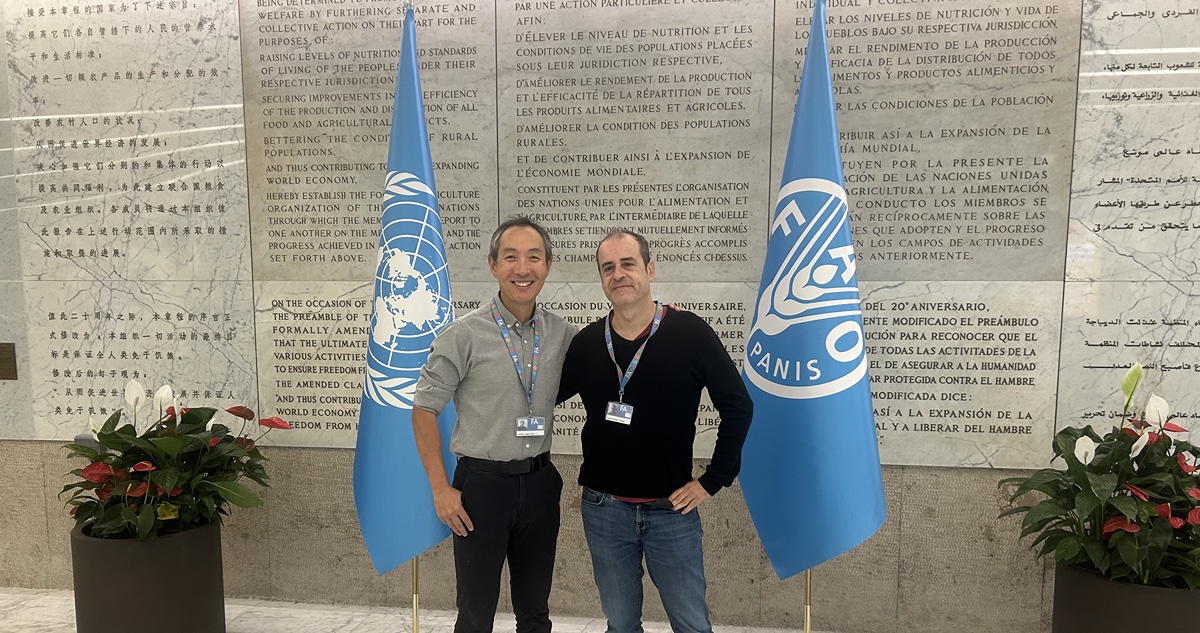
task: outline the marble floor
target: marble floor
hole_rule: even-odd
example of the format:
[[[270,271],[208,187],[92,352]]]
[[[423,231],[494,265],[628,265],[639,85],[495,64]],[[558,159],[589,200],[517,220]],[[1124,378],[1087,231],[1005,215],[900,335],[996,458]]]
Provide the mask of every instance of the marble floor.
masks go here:
[[[342,605],[320,605],[244,599],[226,599],[227,633],[411,633],[411,608],[366,607]],[[0,587],[0,633],[74,633],[74,606],[71,592]],[[554,617],[555,633],[604,633],[606,623],[601,619]],[[423,610],[419,615],[419,630],[428,633],[452,633],[454,612]],[[494,633],[512,633],[516,630],[512,614],[499,614],[496,619]],[[714,633],[782,633],[777,630],[722,626],[716,626]],[[664,623],[645,623],[646,633],[669,633],[670,627]]]

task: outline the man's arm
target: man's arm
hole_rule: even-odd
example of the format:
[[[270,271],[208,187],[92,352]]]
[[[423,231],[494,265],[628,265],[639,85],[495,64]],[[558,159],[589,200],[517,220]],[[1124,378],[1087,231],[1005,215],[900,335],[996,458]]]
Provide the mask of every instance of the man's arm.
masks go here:
[[[412,410],[412,422],[417,450],[427,475],[433,495],[435,508],[438,518],[446,524],[457,536],[466,536],[468,532],[473,530],[473,524],[461,503],[461,492],[451,486],[447,478],[442,452],[442,441],[436,415],[432,412],[415,406]]]
[[[561,404],[575,395],[579,392],[578,381],[578,353],[575,347],[574,338],[569,345],[566,353],[559,384],[559,388],[556,399],[556,404]]]
[[[703,358],[706,386],[710,399],[720,415],[721,422],[719,426],[712,459],[704,474],[699,477],[698,482],[709,494],[714,494],[722,488],[731,485],[740,470],[742,449],[753,415],[753,403],[738,369],[718,337],[706,323],[701,323],[706,332],[700,352]]]
[[[709,396],[721,418],[712,460],[704,473],[673,492],[668,498],[674,505],[674,509],[687,514],[722,488],[731,484],[740,469],[741,451],[752,416],[753,403],[735,365],[712,328],[705,323],[700,322],[695,325],[703,331],[696,336],[699,358]]]

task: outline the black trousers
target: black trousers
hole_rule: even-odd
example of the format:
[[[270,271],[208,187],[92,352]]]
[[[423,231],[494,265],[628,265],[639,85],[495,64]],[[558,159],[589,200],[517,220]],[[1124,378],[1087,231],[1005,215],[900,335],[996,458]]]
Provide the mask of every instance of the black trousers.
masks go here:
[[[462,503],[475,528],[465,537],[453,536],[456,574],[458,616],[454,633],[488,633],[492,631],[499,596],[501,571],[507,558],[511,579],[511,597],[518,633],[549,633],[551,629],[548,604],[560,521],[559,501],[563,483],[558,471],[547,459],[543,459],[534,471],[521,474],[507,474],[488,469],[488,464],[466,458],[459,460],[452,485],[462,492]]]

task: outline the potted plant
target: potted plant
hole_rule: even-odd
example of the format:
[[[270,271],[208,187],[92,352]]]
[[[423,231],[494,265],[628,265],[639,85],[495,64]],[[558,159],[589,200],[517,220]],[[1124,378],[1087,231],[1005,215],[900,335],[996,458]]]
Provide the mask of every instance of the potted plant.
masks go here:
[[[219,411],[213,408],[181,408],[169,384],[153,394],[151,411],[140,413],[149,393],[136,381],[130,381],[124,393],[128,409],[115,411],[100,427],[91,421],[92,440],[66,445],[71,457],[85,458],[88,464],[69,473],[79,479],[66,485],[61,493],[76,521],[71,542],[78,633],[120,630],[127,633],[145,631],[224,632],[224,598],[221,562],[220,523],[230,504],[242,507],[260,506],[262,499],[240,480],[246,479],[267,487],[267,476],[257,442],[272,429],[288,429],[291,425],[275,416],[254,422],[255,412],[241,405]],[[128,604],[136,604],[136,617],[122,616]],[[235,434],[225,421],[241,425]]]
[[[999,485],[1012,487],[1010,503],[1036,491],[1046,497],[1033,505],[1019,505],[1000,515],[1024,514],[1020,538],[1037,534],[1030,546],[1040,549],[1039,556],[1054,555],[1056,566],[1053,630],[1098,632],[1142,629],[1150,616],[1160,630],[1194,630],[1200,599],[1200,507],[1200,479],[1196,466],[1200,449],[1181,438],[1189,431],[1172,421],[1168,402],[1151,393],[1138,415],[1132,414],[1135,394],[1144,373],[1140,363],[1135,363],[1124,376],[1122,423],[1101,437],[1091,426],[1064,428],[1056,434],[1053,444],[1054,459],[1063,459],[1066,469],[1043,468],[1029,476],[1004,479]]]

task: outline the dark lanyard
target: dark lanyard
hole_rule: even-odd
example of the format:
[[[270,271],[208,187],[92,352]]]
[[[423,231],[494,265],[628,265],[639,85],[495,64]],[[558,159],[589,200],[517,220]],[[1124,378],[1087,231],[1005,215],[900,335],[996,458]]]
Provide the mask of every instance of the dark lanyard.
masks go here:
[[[623,396],[626,386],[633,375],[648,342],[660,326],[665,310],[664,306],[656,303],[655,314],[650,332],[634,355],[623,375],[616,359],[612,338],[610,322],[611,313],[605,317],[605,340],[608,352],[616,368],[619,382],[619,402],[623,403]]]

